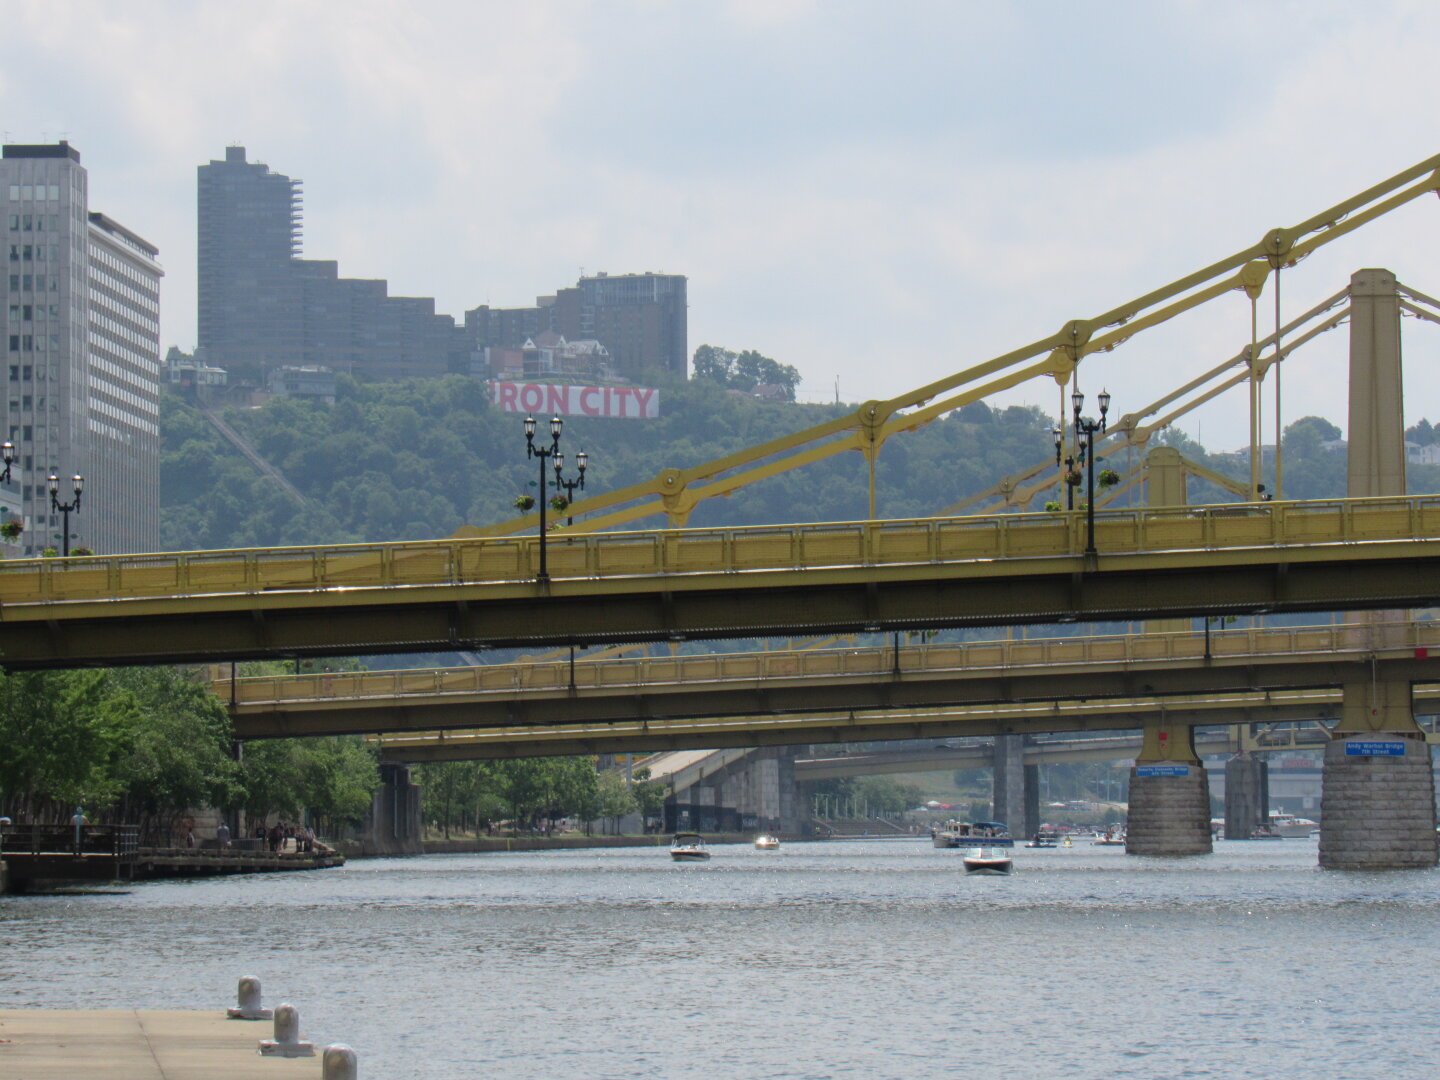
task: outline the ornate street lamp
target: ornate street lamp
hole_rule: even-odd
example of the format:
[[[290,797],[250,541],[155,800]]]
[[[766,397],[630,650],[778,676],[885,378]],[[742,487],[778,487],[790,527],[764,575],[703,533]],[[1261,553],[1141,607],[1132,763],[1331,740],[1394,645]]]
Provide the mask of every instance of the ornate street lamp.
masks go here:
[[[71,502],[63,503],[58,500],[59,481],[57,475],[51,474],[48,478],[48,488],[52,508],[62,514],[62,557],[69,557],[70,545],[69,517],[72,511],[78,513],[81,504],[84,481],[82,476],[77,473],[72,477],[74,497]]]
[[[1112,397],[1104,388],[1097,397],[1100,414],[1099,421],[1081,416],[1084,403],[1084,394],[1077,387],[1072,394],[1073,420],[1081,462],[1087,466],[1087,555],[1097,555],[1094,524],[1095,504],[1094,498],[1095,464],[1095,435],[1105,433],[1107,424],[1106,418]]]
[[[524,429],[527,445],[527,456],[539,460],[539,505],[540,509],[539,526],[539,567],[536,580],[540,583],[548,582],[546,541],[547,537],[546,514],[548,500],[546,494],[549,484],[546,473],[546,459],[553,461],[554,485],[557,491],[564,489],[570,494],[575,488],[584,488],[584,472],[588,465],[588,456],[583,450],[576,456],[580,475],[578,480],[568,481],[563,479],[564,456],[560,451],[560,444],[563,428],[563,420],[558,416],[551,417],[550,426],[551,441],[549,447],[535,442],[536,422],[533,416],[527,416],[524,422]]]
[[[561,453],[555,454],[553,466],[555,487],[557,491],[563,490],[566,509],[572,504],[575,490],[583,490],[585,486],[585,475],[588,465],[588,454],[583,449],[576,455],[576,463],[578,471],[578,478],[573,480],[564,479],[561,474],[565,464],[565,455]],[[573,517],[567,515],[567,525],[573,524]]]
[[[11,468],[15,458],[15,447],[10,441],[4,441],[0,446],[0,460],[3,460],[3,472],[0,472],[0,482],[11,482]]]

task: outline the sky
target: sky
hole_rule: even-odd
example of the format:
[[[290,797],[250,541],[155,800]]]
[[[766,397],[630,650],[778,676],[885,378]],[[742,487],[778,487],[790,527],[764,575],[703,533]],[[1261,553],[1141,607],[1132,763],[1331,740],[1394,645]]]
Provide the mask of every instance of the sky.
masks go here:
[[[1440,23],[1427,3],[873,2],[787,0],[342,3],[0,1],[0,128],[7,142],[71,141],[90,173],[91,203],[161,247],[164,344],[195,344],[195,168],[237,143],[276,170],[305,180],[304,255],[338,260],[344,276],[388,278],[392,294],[435,296],[440,311],[529,304],[585,273],[659,271],[688,275],[690,350],[705,343],[760,351],[801,370],[801,400],[888,398],[972,366],[1188,274],[1440,151],[1433,58],[1440,53]],[[1113,394],[1112,414],[1132,412],[1249,343],[1249,301],[1236,292],[1081,364],[1081,388]],[[1440,297],[1440,203],[1429,195],[1309,257],[1282,279],[1285,319],[1342,288],[1355,269],[1382,265],[1422,292]],[[1346,427],[1346,331],[1342,327],[1286,360],[1283,422],[1318,413]],[[1440,326],[1405,321],[1406,419],[1440,419]],[[1177,426],[1217,450],[1247,442],[1245,394],[1238,390],[1185,417]],[[1040,379],[994,400],[1058,408],[1057,384]],[[1273,318],[1268,286],[1260,325]]]

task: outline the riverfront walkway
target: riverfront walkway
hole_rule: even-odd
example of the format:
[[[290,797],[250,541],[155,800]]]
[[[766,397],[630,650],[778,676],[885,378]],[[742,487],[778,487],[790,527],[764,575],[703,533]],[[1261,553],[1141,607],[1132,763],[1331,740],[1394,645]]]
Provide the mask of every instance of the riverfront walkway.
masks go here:
[[[297,1077],[315,1078],[321,1072],[317,1057],[288,1059],[258,1056],[258,1040],[272,1037],[272,1023],[229,1020],[219,1007],[213,1011],[158,1011],[0,1010],[0,1076],[39,1080],[74,1080],[79,1077],[103,1076],[110,1080],[276,1080]]]

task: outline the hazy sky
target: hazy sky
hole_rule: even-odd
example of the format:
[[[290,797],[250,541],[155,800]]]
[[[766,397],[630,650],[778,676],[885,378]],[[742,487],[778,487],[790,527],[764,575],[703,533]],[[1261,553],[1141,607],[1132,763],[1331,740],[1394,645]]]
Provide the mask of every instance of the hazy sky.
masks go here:
[[[971,365],[1180,276],[1440,151],[1435,109],[1440,23],[1430,3],[817,3],[765,0],[581,3],[11,3],[0,4],[0,126],[9,142],[71,139],[90,171],[92,203],[159,245],[165,267],[164,342],[195,342],[195,168],[238,141],[257,159],[305,181],[305,255],[339,260],[344,275],[389,278],[393,294],[435,295],[442,311],[527,304],[585,272],[662,270],[690,276],[690,342],[755,348],[801,369],[805,399],[885,397]],[[1082,366],[1082,385],[1092,394],[1107,384],[1122,414],[1237,351],[1249,338],[1248,305],[1239,293]],[[1428,197],[1303,262],[1283,283],[1287,313],[1338,290],[1360,266],[1387,266],[1421,291],[1440,296],[1440,203]],[[1296,354],[1285,375],[1287,418],[1318,411],[1345,425],[1344,329]],[[1440,327],[1406,320],[1407,416],[1440,419]],[[1244,398],[1233,394],[1180,425],[1218,448],[1246,441]],[[1052,381],[1009,396],[1055,407]]]

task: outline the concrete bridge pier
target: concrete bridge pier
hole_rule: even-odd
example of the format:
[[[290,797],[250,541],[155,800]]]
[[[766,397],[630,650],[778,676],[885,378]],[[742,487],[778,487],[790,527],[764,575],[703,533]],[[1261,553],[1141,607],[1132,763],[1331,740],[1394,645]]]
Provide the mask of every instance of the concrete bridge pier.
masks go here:
[[[1194,750],[1194,731],[1190,726],[1161,723],[1145,726],[1141,753],[1137,758],[1130,777],[1126,854],[1165,856],[1209,854],[1213,849],[1207,772]]]
[[[1225,763],[1225,791],[1224,834],[1227,839],[1244,839],[1250,837],[1259,825],[1268,820],[1268,765],[1258,757],[1243,751]]]
[[[1409,683],[1376,681],[1344,684],[1342,716],[1326,748],[1322,772],[1322,796],[1319,862],[1322,868],[1370,870],[1420,868],[1437,866],[1435,791],[1432,758],[1422,730],[1414,721]]]
[[[376,791],[362,827],[360,841],[363,855],[418,854],[423,852],[420,787],[411,781],[409,767],[396,763],[382,762],[380,766],[381,787]]]
[[[1028,837],[1038,830],[1039,821],[1038,804],[1038,767],[1024,764],[1024,736],[1016,735],[995,735],[993,757],[992,818],[1005,822],[1013,837]]]

